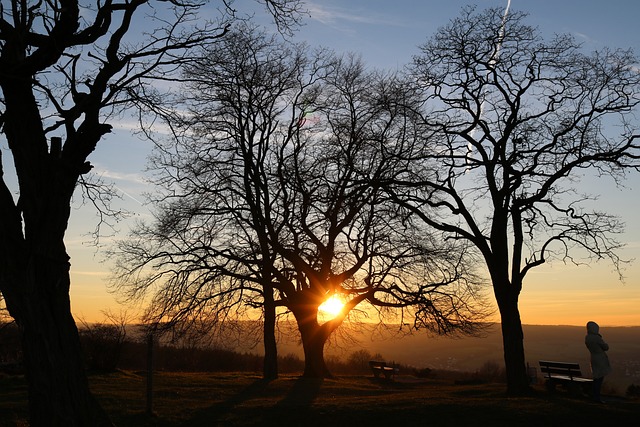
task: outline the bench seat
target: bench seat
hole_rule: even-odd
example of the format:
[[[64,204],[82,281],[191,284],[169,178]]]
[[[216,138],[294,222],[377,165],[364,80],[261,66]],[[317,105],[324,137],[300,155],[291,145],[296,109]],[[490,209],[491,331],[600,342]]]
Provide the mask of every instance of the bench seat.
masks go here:
[[[389,366],[383,361],[369,361],[369,365],[372,371],[375,378],[379,378],[381,374],[387,379],[391,379],[394,375],[398,373],[399,369],[393,366]]]
[[[586,391],[588,391],[587,386],[589,386],[593,383],[593,379],[584,377],[582,375],[579,363],[567,362],[563,362],[540,360],[539,364],[543,375],[546,380],[547,389],[553,391],[558,383],[562,385],[574,392],[581,387]]]
[[[594,381],[593,380],[589,378],[579,377],[573,377],[562,375],[551,375],[550,377],[546,377],[547,379],[550,378],[557,381],[576,382],[587,383],[591,383]]]

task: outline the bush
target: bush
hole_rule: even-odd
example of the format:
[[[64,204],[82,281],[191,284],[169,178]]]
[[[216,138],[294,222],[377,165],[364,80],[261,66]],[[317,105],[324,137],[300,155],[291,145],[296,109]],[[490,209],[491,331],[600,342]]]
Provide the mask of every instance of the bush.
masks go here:
[[[247,353],[243,354],[224,349],[212,347],[184,347],[163,346],[155,348],[154,363],[154,369],[178,372],[178,371],[195,372],[199,371],[206,372],[235,371],[260,370],[262,367],[262,359],[260,356]]]
[[[85,323],[83,328],[79,331],[87,368],[99,371],[111,371],[115,370],[118,364],[126,338],[126,333],[125,328],[119,325],[101,324],[103,323],[89,325]]]
[[[419,378],[435,378],[435,374],[433,370],[429,368],[424,368],[420,369],[414,369],[414,375]]]
[[[626,396],[631,397],[640,397],[640,385],[630,384],[632,385],[629,385],[626,391]]]
[[[296,373],[304,371],[304,362],[296,354],[290,353],[285,356],[279,359],[278,366],[279,364],[279,372],[284,373]]]
[[[493,361],[487,361],[480,367],[476,374],[481,379],[487,382],[497,383],[506,381],[506,374],[504,369],[502,365],[497,362]]]
[[[347,364],[351,370],[355,373],[365,373],[369,371],[369,367],[368,363],[373,357],[371,353],[367,350],[361,349],[350,354],[347,360]]]

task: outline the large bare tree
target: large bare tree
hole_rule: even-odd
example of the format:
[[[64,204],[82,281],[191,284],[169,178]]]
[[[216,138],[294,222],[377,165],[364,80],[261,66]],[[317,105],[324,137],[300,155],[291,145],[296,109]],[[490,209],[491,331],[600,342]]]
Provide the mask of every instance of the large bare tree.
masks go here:
[[[403,146],[411,130],[406,119],[409,112],[404,102],[412,98],[395,75],[367,70],[359,58],[347,55],[336,62],[335,67],[304,101],[305,115],[291,143],[283,153],[277,173],[278,203],[286,219],[281,226],[269,228],[271,243],[276,253],[286,261],[284,265],[291,273],[282,270],[275,287],[281,296],[279,303],[291,311],[298,325],[305,355],[305,375],[317,377],[328,376],[323,354],[326,341],[355,307],[399,314],[397,319],[410,321],[412,327],[425,327],[442,334],[458,331],[470,332],[481,319],[480,311],[476,310],[473,265],[463,246],[420,231],[407,213],[388,198],[381,184],[406,169],[406,162],[389,156],[388,152]],[[332,294],[344,297],[346,304],[340,315],[324,323],[318,323],[318,307]],[[311,122],[307,129],[305,119]]]
[[[403,92],[393,77],[370,72],[354,57],[336,58],[329,52],[308,53],[306,46],[290,46],[247,26],[229,33],[224,43],[204,53],[202,60],[187,70],[181,103],[186,114],[168,114],[174,137],[159,145],[152,163],[161,192],[154,202],[158,211],[155,223],[137,228],[131,240],[122,241],[115,284],[133,296],[153,295],[150,314],[155,322],[174,321],[200,313],[218,318],[232,308],[262,306],[265,318],[265,355],[273,345],[273,322],[277,305],[294,315],[305,353],[305,377],[330,376],[324,361],[324,347],[331,333],[336,330],[355,307],[364,302],[373,307],[408,309],[416,326],[429,327],[439,332],[473,329],[473,283],[460,276],[468,266],[461,248],[418,234],[408,215],[385,196],[380,184],[405,163],[379,153],[382,146],[401,145],[405,134],[403,105],[394,98]],[[325,322],[318,321],[318,306],[336,293],[347,302],[339,316]]]
[[[80,352],[77,329],[70,310],[70,264],[64,241],[70,213],[71,200],[78,184],[93,166],[87,160],[103,136],[112,130],[110,123],[123,108],[148,95],[154,81],[173,79],[177,68],[190,57],[190,49],[210,43],[223,34],[234,13],[227,2],[207,5],[214,9],[215,22],[198,22],[198,12],[204,3],[187,1],[97,1],[84,4],[71,0],[53,0],[34,2],[22,0],[0,2],[0,127],[8,146],[17,178],[17,185],[12,186],[5,171],[10,163],[2,161],[0,193],[0,288],[8,309],[21,329],[29,391],[30,425],[90,426],[110,424],[107,416],[90,394]],[[285,23],[297,1],[270,0],[266,2],[280,23]]]
[[[620,261],[616,252],[621,246],[615,237],[624,230],[618,218],[599,210],[589,211],[591,197],[580,185],[582,174],[591,173],[623,183],[627,172],[639,168],[640,149],[637,118],[640,89],[640,74],[637,69],[638,59],[628,50],[604,50],[587,55],[570,35],[559,35],[545,41],[536,28],[526,25],[525,14],[514,12],[504,16],[501,9],[489,9],[479,13],[468,7],[461,15],[439,30],[421,49],[412,66],[412,76],[424,98],[424,134],[429,136],[423,150],[413,152],[416,173],[404,181],[405,188],[395,192],[396,197],[432,227],[446,233],[453,239],[464,239],[476,247],[486,264],[501,317],[505,359],[509,392],[516,394],[528,391],[523,339],[518,303],[525,276],[534,268],[552,260],[579,263],[581,259],[608,259],[619,269]],[[425,163],[431,171],[434,164],[441,164],[438,175],[421,176]]]
[[[149,107],[155,109],[172,131],[170,138],[156,139],[157,145],[149,166],[154,172],[154,183],[159,190],[150,200],[157,212],[154,223],[136,227],[129,239],[119,242],[119,255],[114,284],[128,300],[142,297],[157,288],[146,321],[183,334],[186,328],[196,328],[209,335],[218,327],[229,327],[230,321],[242,319],[247,308],[261,307],[263,315],[265,356],[264,377],[270,379],[277,377],[277,351],[275,337],[276,310],[272,287],[274,265],[277,261],[269,244],[267,224],[272,202],[265,174],[278,162],[274,158],[279,143],[292,135],[281,134],[285,112],[318,77],[326,66],[320,61],[314,65],[306,58],[305,46],[292,46],[250,24],[242,23],[226,35],[219,46],[201,51],[200,59],[185,69],[183,90],[177,97]],[[138,270],[153,266],[153,274],[137,275]]]

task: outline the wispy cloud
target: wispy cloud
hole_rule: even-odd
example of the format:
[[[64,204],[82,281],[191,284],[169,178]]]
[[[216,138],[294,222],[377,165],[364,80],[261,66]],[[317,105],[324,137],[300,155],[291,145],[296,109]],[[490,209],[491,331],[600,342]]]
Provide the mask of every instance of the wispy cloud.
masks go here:
[[[140,198],[133,195],[139,193],[150,185],[145,179],[143,175],[139,173],[129,173],[114,171],[106,168],[98,164],[94,164],[93,172],[102,180],[108,181],[112,181],[112,185],[125,196],[142,206],[144,203]]]
[[[402,25],[402,23],[394,21],[387,16],[379,14],[373,14],[369,11],[357,10],[349,9],[341,7],[323,5],[313,2],[307,2],[306,5],[311,18],[323,24],[337,28],[343,27],[345,24],[349,24],[392,25]]]
[[[586,34],[579,32],[575,32],[574,30],[573,34],[577,39],[581,40],[586,43],[593,43],[596,41]]]
[[[137,184],[147,185],[147,182],[142,174],[138,173],[127,173],[110,170],[104,167],[99,164],[94,164],[94,173],[102,178],[106,178],[112,180],[122,181],[130,183]]]
[[[100,277],[104,277],[108,275],[110,273],[107,271],[80,271],[72,270],[69,272],[73,275],[85,276]]]
[[[107,122],[114,127],[112,128],[116,130],[136,131],[140,131],[140,124],[138,120],[128,119],[121,119],[117,120],[111,120]]]
[[[110,120],[106,122],[111,125],[115,131],[126,131],[134,134],[138,134],[141,140],[148,140],[142,133],[142,128],[140,122],[134,119],[121,119],[117,120]],[[157,120],[151,127],[148,123],[143,126],[146,126],[148,131],[161,135],[172,135],[169,126]]]

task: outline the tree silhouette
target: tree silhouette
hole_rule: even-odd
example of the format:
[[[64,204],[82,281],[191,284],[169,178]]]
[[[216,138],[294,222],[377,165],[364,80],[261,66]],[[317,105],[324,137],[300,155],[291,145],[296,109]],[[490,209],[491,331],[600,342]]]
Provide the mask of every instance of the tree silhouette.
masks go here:
[[[572,37],[563,34],[543,41],[538,30],[524,23],[525,14],[515,12],[504,17],[501,9],[491,9],[478,13],[472,8],[467,8],[425,44],[412,65],[412,76],[424,98],[423,149],[412,152],[415,174],[403,180],[404,190],[394,189],[395,197],[432,227],[448,234],[450,238],[466,240],[475,246],[486,264],[501,317],[505,359],[509,393],[520,394],[528,389],[521,322],[518,303],[525,276],[534,268],[552,259],[578,263],[582,255],[595,260],[607,258],[619,269],[621,261],[616,253],[621,245],[614,237],[623,231],[618,218],[599,211],[589,212],[584,202],[594,198],[580,194],[580,178],[588,171],[622,182],[628,170],[639,168],[638,126],[634,118],[640,98],[640,75],[635,67],[637,60],[630,51],[605,50],[587,56]],[[426,176],[421,170],[432,170],[439,164],[439,173]]]
[[[155,323],[210,316],[217,320],[230,312],[253,306],[262,308],[265,318],[265,341],[275,342],[272,338],[276,307],[285,307],[296,319],[305,355],[305,377],[329,377],[324,358],[325,342],[355,307],[365,302],[373,307],[406,310],[417,325],[444,332],[474,328],[474,283],[462,277],[467,268],[464,249],[419,232],[406,214],[387,198],[379,183],[393,175],[404,162],[394,162],[378,153],[381,146],[402,137],[401,104],[393,100],[402,90],[393,77],[369,71],[355,57],[337,58],[327,52],[308,53],[306,46],[291,46],[246,26],[228,33],[223,44],[205,52],[199,62],[188,68],[182,99],[174,102],[187,112],[176,116],[174,108],[166,117],[173,130],[171,139],[160,144],[152,163],[157,185],[163,189],[153,203],[157,208],[155,223],[138,228],[130,240],[122,241],[115,285],[132,297],[153,294],[149,315]],[[325,322],[318,321],[318,307],[332,295],[339,295],[347,301],[340,315]]]
[[[0,4],[0,125],[8,146],[17,178],[17,189],[10,187],[5,170],[7,164],[2,162],[0,194],[0,289],[10,313],[19,326],[23,337],[24,359],[29,387],[30,425],[110,425],[109,419],[90,394],[83,367],[76,325],[70,311],[69,290],[69,257],[63,243],[69,219],[71,200],[78,183],[83,183],[92,166],[87,160],[103,136],[113,130],[110,124],[123,109],[152,94],[152,82],[160,80],[170,81],[179,67],[190,58],[192,49],[215,41],[235,17],[226,3],[221,3],[219,18],[206,23],[198,20],[199,2],[111,1],[97,1],[91,8],[71,0],[32,2],[13,0]],[[284,23],[297,2],[285,0],[266,0],[279,22]]]
[[[131,299],[146,294],[150,288],[160,286],[163,291],[156,293],[146,317],[148,322],[178,331],[178,335],[193,327],[209,335],[217,327],[229,326],[227,319],[240,320],[248,308],[262,308],[265,352],[264,378],[277,378],[277,352],[275,338],[276,309],[272,286],[276,260],[271,250],[265,225],[270,207],[270,191],[264,178],[278,143],[275,136],[279,131],[284,107],[277,105],[287,98],[297,98],[315,79],[323,66],[308,63],[303,46],[290,46],[244,22],[228,34],[219,46],[202,52],[198,61],[190,65],[183,77],[185,88],[178,97],[162,104],[151,105],[172,129],[172,139],[160,140],[151,161],[151,169],[156,171],[155,185],[161,190],[151,199],[157,210],[156,223],[135,229],[130,238],[119,243],[119,262],[113,284]],[[154,274],[139,276],[136,272],[148,265],[156,267]],[[183,105],[185,113],[170,107]]]

